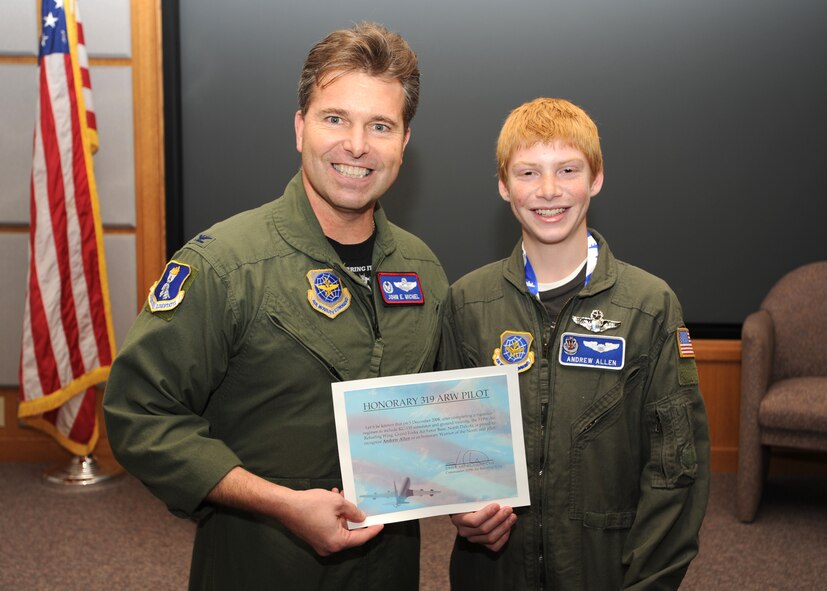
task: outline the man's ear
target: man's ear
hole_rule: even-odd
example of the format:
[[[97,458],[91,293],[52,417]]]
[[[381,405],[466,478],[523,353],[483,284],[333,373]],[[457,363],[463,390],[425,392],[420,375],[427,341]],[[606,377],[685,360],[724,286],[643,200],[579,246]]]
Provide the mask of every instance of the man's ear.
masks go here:
[[[301,110],[298,110],[295,114],[294,120],[294,124],[296,136],[296,148],[298,152],[302,153],[302,136],[304,123],[304,119]]]
[[[602,187],[604,179],[603,171],[601,170],[594,178],[592,182],[590,192],[590,196],[593,197],[599,193]]]
[[[400,164],[403,162],[403,158],[405,149],[409,141],[410,137],[411,130],[409,126],[405,131],[403,141],[402,150],[400,154]]]
[[[507,187],[501,178],[498,182],[499,192],[503,200],[510,203],[510,195]]]

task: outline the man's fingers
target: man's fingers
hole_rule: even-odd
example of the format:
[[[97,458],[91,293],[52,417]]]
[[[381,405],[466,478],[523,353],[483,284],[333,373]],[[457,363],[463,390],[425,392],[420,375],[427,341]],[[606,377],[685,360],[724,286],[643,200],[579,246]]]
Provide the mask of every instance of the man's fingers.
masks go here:
[[[356,523],[360,523],[366,519],[366,514],[355,505],[352,503],[343,499],[343,501],[340,512],[340,515],[349,521]]]
[[[350,530],[349,541],[347,545],[348,547],[359,546],[365,543],[380,533],[384,526],[380,524],[352,530]]]

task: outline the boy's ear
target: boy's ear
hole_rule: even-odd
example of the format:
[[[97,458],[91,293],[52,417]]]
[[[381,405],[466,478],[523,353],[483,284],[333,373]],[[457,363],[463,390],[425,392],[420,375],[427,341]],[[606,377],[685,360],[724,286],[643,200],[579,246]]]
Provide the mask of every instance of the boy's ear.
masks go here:
[[[600,171],[595,177],[592,182],[590,192],[590,196],[592,197],[598,194],[602,187],[604,178],[603,171]]]
[[[507,188],[504,182],[500,179],[498,182],[499,192],[503,200],[510,203],[510,196]]]

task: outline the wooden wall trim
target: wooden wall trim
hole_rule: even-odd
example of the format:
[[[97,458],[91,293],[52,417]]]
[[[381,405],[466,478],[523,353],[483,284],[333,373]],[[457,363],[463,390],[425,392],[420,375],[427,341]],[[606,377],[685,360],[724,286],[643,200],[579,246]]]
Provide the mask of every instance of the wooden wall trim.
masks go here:
[[[710,431],[711,455],[712,472],[735,472],[737,467],[740,403],[740,378],[741,340],[698,339],[693,341],[698,369],[701,390],[706,406]]]
[[[161,16],[161,0],[132,0],[131,7],[133,67],[132,75],[133,93],[136,187],[136,277],[138,310],[142,306],[151,285],[160,276],[166,259],[164,157],[163,94]]]
[[[736,362],[740,363],[741,353],[741,340],[701,339],[693,341],[696,354],[696,360],[699,362],[711,361],[716,362]]]

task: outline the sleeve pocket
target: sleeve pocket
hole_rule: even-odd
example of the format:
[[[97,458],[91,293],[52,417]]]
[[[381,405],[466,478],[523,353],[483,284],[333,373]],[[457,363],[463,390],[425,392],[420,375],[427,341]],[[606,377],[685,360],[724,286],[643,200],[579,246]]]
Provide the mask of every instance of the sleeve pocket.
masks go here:
[[[686,397],[679,394],[658,402],[650,408],[648,414],[651,445],[651,455],[650,464],[653,488],[669,489],[688,486],[694,482],[698,467],[695,447],[694,427],[692,421],[692,404]]]

